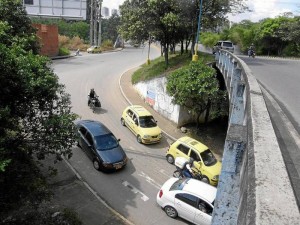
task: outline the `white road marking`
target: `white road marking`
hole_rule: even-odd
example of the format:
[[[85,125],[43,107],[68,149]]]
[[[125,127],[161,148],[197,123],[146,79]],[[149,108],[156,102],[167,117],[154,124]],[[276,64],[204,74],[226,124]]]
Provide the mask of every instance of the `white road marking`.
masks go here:
[[[139,173],[138,175],[145,178],[148,183],[149,183],[159,190],[160,190],[161,186],[161,185],[156,182],[150,177],[143,172]]]
[[[144,201],[150,200],[149,199],[146,195],[136,188],[131,184],[129,182],[125,181],[122,183],[122,184],[127,187],[130,188],[133,193],[138,194],[138,193],[142,195],[141,199]]]

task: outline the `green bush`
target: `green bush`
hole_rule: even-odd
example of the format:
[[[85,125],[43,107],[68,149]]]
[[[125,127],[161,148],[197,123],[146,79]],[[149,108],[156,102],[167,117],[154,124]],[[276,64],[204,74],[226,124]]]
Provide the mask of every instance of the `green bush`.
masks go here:
[[[282,54],[284,56],[288,56],[299,57],[300,55],[300,46],[296,44],[291,43],[289,44],[283,49]]]
[[[114,49],[113,44],[113,42],[112,41],[107,39],[108,40],[104,40],[101,45],[101,49],[104,51],[110,50]]]
[[[61,56],[70,55],[70,51],[66,48],[62,47],[63,48],[59,48],[59,56]]]
[[[173,71],[179,68],[187,65],[191,62],[192,58],[190,54],[173,54],[169,56],[169,66],[167,69],[165,64],[164,57],[160,57],[151,61],[150,65],[144,64],[132,75],[132,83],[134,84],[140,81],[149,80],[155,77],[161,76],[163,74],[168,74]],[[210,54],[205,53],[201,53],[201,55],[199,55],[199,60],[203,60],[205,63],[210,62],[214,60],[214,57]],[[145,61],[146,63],[146,59],[145,57]]]

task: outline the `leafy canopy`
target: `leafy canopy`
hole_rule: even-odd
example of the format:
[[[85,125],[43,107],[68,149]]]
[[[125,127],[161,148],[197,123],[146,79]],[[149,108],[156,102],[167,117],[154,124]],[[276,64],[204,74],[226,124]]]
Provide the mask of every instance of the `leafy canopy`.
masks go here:
[[[36,40],[35,30],[31,26],[30,21],[26,16],[26,12],[19,1],[0,0],[0,44],[0,66],[1,70],[0,77],[0,121],[1,125],[0,130],[0,169],[3,171],[14,159],[15,153],[20,151],[24,152],[29,156],[35,155],[39,158],[43,158],[46,154],[55,154],[59,159],[61,155],[71,156],[71,148],[76,139],[74,120],[77,116],[71,112],[70,99],[69,95],[65,93],[64,86],[59,83],[57,77],[49,66],[50,62],[47,58],[37,55],[38,47]],[[22,26],[28,28],[23,30]]]
[[[225,92],[220,90],[218,81],[216,77],[216,71],[212,68],[206,65],[201,61],[191,62],[189,66],[186,66],[177,70],[170,74],[167,78],[167,91],[169,95],[173,97],[173,103],[186,107],[193,115],[197,116],[197,123],[201,114],[207,110],[209,111],[211,106],[217,106],[215,109],[216,112],[222,109],[217,109],[221,102],[226,101]],[[213,113],[214,117],[218,117],[219,113]]]

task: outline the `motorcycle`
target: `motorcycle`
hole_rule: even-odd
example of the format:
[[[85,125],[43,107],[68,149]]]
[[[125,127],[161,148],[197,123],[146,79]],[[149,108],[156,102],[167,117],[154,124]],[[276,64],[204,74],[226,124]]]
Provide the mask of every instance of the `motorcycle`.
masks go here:
[[[251,57],[255,58],[255,51],[250,49],[248,51],[248,56]]]
[[[173,173],[173,177],[180,178],[180,179],[185,178],[191,178],[199,180],[202,180],[203,178],[203,177],[200,171],[194,171],[193,169],[193,173],[191,173],[186,169],[181,169],[178,167],[176,167],[176,169]]]
[[[97,108],[101,108],[101,103],[98,97],[100,96],[96,96],[92,98],[89,96],[87,97],[89,97],[88,102],[89,107],[93,110],[94,113]]]
[[[202,173],[193,166],[191,167],[192,171],[193,171],[192,173],[186,168],[186,164],[188,163],[187,159],[183,157],[176,157],[175,162],[176,169],[173,173],[173,177],[180,178],[193,178],[198,180],[202,180],[203,178]],[[193,165],[193,163],[191,164]]]

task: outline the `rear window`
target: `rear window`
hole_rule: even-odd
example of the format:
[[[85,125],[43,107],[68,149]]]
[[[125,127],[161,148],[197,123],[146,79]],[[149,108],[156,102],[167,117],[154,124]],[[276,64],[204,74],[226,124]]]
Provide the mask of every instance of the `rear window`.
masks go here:
[[[223,46],[226,47],[233,47],[233,44],[230,42],[223,42]]]
[[[178,180],[171,186],[170,191],[182,190],[187,182],[188,182],[189,178],[187,179],[180,179]]]

